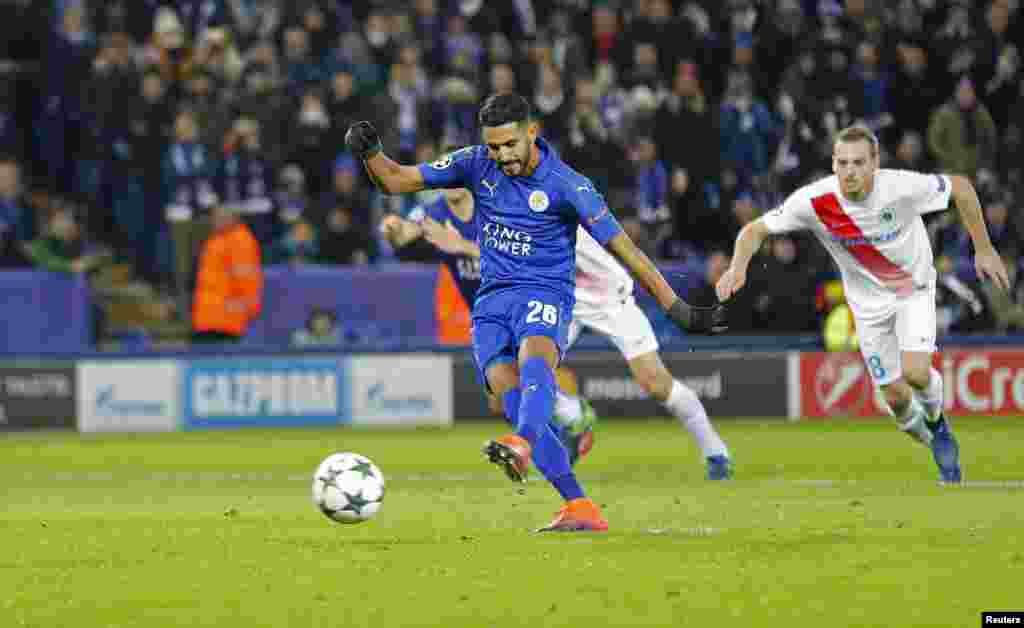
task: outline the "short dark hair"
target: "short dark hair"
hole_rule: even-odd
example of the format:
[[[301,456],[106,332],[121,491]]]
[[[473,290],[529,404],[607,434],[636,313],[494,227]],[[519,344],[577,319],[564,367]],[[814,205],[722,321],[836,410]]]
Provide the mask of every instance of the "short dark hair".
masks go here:
[[[495,94],[488,97],[481,106],[478,115],[478,122],[481,127],[495,127],[510,123],[520,123],[527,122],[531,117],[530,105],[526,99],[517,94],[507,93],[509,94]]]

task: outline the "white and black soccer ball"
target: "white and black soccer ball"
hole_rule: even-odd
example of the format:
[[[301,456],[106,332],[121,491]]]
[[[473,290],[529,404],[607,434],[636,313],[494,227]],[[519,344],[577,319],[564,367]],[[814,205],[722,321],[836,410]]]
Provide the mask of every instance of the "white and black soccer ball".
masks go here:
[[[370,459],[355,453],[345,452],[331,454],[319,466],[314,475],[312,487],[313,502],[322,513],[333,521],[346,524],[359,523],[368,520],[376,515],[380,508],[384,494],[384,477],[380,470]]]

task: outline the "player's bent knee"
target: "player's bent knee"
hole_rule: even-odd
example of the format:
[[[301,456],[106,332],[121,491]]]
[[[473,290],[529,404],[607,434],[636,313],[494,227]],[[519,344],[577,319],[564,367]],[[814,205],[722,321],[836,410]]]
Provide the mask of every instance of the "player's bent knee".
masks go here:
[[[544,359],[552,370],[556,368],[560,355],[558,347],[552,339],[545,336],[531,336],[523,340],[520,348],[518,357],[520,365],[524,363],[529,359],[535,357],[540,357]]]
[[[892,410],[898,414],[902,412],[911,401],[912,397],[912,391],[907,383],[902,380],[898,380],[881,388],[886,401]]]
[[[925,389],[929,385],[930,379],[930,369],[905,369],[903,376],[909,386],[918,389]]]
[[[492,397],[499,399],[506,393],[519,385],[519,378],[517,366],[510,362],[500,362],[489,367],[486,374],[488,386]]]

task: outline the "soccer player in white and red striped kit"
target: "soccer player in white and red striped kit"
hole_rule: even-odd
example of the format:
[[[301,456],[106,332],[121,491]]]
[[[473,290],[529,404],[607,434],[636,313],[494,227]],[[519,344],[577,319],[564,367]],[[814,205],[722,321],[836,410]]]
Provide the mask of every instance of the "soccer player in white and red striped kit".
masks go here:
[[[967,177],[879,168],[879,150],[877,137],[867,128],[856,126],[838,132],[833,147],[833,174],[794,191],[781,206],[745,226],[738,235],[731,265],[716,285],[717,296],[724,302],[744,286],[749,262],[768,235],[807,229],[821,241],[839,267],[867,367],[902,430],[931,449],[943,482],[960,482],[959,446],[943,414],[943,382],[940,373],[932,367],[932,355],[936,350],[936,274],[931,247],[921,214],[947,209],[952,199],[975,247],[975,267],[980,278],[994,281],[1002,289],[1009,290],[1008,272],[988,236],[976,191]]]

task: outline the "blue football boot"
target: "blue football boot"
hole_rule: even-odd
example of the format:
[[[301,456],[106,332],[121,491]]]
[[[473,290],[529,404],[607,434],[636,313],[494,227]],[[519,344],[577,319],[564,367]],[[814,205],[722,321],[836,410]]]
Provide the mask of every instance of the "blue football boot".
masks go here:
[[[962,475],[959,460],[959,448],[958,443],[943,415],[940,415],[939,420],[934,422],[926,421],[926,425],[933,435],[931,446],[933,457],[940,471],[941,480],[946,483],[961,483]]]

